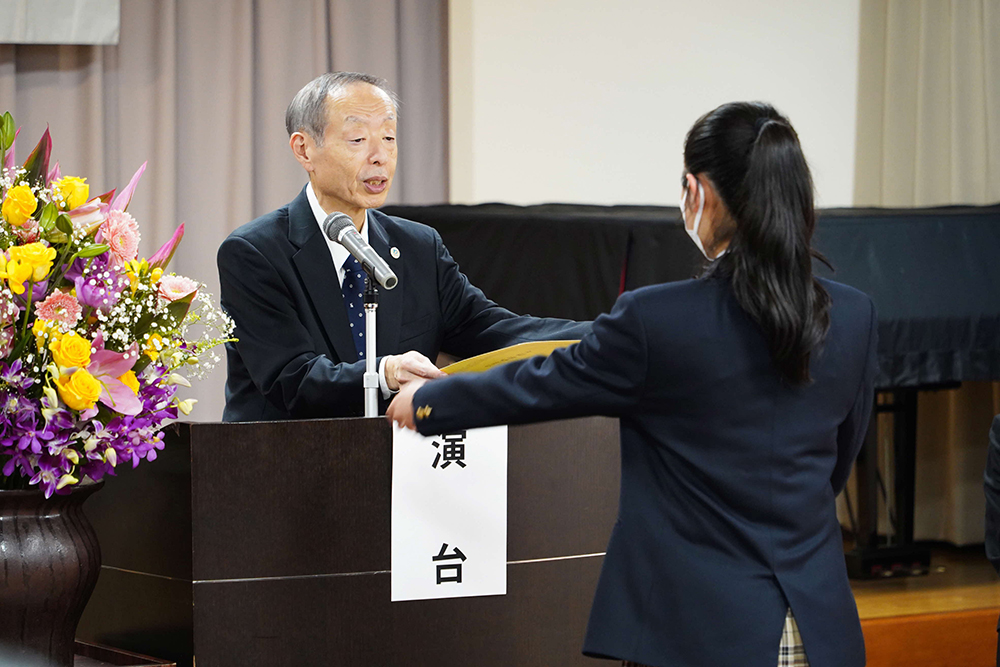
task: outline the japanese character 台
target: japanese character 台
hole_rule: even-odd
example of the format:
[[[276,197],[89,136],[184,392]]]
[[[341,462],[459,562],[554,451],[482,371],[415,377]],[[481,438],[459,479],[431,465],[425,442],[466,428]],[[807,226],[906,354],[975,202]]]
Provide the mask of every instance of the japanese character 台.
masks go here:
[[[458,563],[438,564],[436,567],[436,585],[452,582],[462,584],[462,565],[467,557],[458,547],[453,547],[453,554],[446,554],[448,544],[444,542],[437,556],[432,557],[433,562],[458,560]],[[444,574],[450,570],[452,572],[448,575]]]

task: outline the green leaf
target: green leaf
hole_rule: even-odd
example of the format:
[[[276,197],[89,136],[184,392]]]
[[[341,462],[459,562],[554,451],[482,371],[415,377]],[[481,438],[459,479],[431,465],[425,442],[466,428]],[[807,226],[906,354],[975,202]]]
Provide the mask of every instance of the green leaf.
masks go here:
[[[46,236],[46,239],[49,241],[50,245],[56,245],[66,243],[70,241],[70,237],[64,233],[60,231],[56,230],[57,231],[50,230]]]
[[[15,123],[13,118],[9,111],[6,111],[0,120],[0,142],[4,151],[8,150],[13,143],[15,135],[16,129]]]
[[[54,204],[50,202],[42,209],[41,215],[39,221],[39,226],[45,231],[49,231],[55,226],[58,215],[58,209]]]
[[[152,361],[147,355],[143,354],[144,355],[140,355],[139,359],[135,365],[132,369],[137,375],[148,366]]]
[[[106,244],[90,244],[74,254],[73,258],[70,261],[77,258],[86,258],[95,257],[108,251],[110,247]]]
[[[76,252],[75,252],[66,264],[72,264],[79,257],[97,257],[98,255],[102,255],[108,251],[108,244],[104,243],[93,243]]]
[[[150,331],[163,334],[177,328],[181,323],[189,310],[196,293],[196,291],[168,304],[163,312],[158,314],[146,313],[137,323],[133,333],[137,339],[141,339],[144,334]]]
[[[196,293],[196,291],[185,296],[170,303],[166,309],[166,326],[169,328],[174,328],[180,325],[189,310]]]
[[[141,339],[144,334],[148,331],[155,317],[154,312],[146,312],[137,322],[133,332],[134,335],[137,340]]]
[[[72,236],[73,230],[72,222],[68,216],[63,214],[57,216],[55,223],[56,228],[68,236]]]

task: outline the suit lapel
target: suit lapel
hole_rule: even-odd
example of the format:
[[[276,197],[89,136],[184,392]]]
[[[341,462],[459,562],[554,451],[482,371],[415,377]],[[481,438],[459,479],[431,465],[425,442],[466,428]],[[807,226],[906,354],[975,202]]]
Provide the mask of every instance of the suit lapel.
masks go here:
[[[339,360],[345,362],[355,362],[358,358],[347,320],[347,316],[337,278],[337,269],[333,264],[329,249],[313,214],[304,189],[289,206],[289,240],[300,249],[291,257],[301,281],[313,305],[328,339]]]
[[[398,352],[399,333],[401,324],[405,279],[402,261],[392,257],[390,249],[391,240],[383,224],[386,215],[376,210],[370,210],[368,215],[369,233],[369,244],[387,263],[399,280],[396,288],[389,290],[379,286],[379,304],[377,312],[377,347],[379,355],[394,354]]]

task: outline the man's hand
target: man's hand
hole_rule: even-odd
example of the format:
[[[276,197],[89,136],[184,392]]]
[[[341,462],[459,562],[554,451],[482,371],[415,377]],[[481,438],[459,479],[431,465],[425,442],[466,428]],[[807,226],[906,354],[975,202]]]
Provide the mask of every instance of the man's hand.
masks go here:
[[[417,390],[427,382],[427,380],[420,378],[407,382],[400,391],[393,399],[388,408],[386,414],[386,419],[390,422],[396,422],[402,427],[416,431],[413,403],[413,397]]]
[[[418,379],[433,379],[446,375],[440,370],[426,357],[418,352],[412,350],[401,355],[390,355],[385,357],[385,374],[386,386],[392,391],[398,391],[402,387]]]

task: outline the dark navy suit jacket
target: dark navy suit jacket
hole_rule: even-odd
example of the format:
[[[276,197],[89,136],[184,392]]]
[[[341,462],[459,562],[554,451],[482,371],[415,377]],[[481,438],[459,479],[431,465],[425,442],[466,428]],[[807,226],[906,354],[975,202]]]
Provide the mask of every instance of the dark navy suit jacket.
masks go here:
[[[236,323],[237,343],[228,343],[225,421],[253,421],[362,415],[364,360],[358,360],[331,254],[303,190],[293,202],[239,228],[221,245],[218,254],[222,305]],[[433,228],[371,210],[368,217],[370,245],[386,260],[400,281],[394,290],[380,289],[376,339],[378,356],[415,350],[434,360],[440,350],[457,357],[466,357],[529,340],[579,338],[590,330],[590,324],[519,316],[496,305],[469,283]],[[397,259],[389,252],[393,246],[400,251]]]
[[[1000,415],[996,415],[993,421],[988,440],[988,447],[986,468],[984,476],[984,487],[986,498],[986,524],[985,539],[986,553],[988,558],[998,572],[1000,572]]]
[[[591,333],[578,344],[549,356],[503,366],[477,376],[456,376],[427,383],[414,395],[414,407],[429,407],[416,425],[425,434],[499,423],[521,423],[601,413],[620,417],[622,470],[619,515],[608,546],[584,644],[587,655],[626,659],[652,666],[775,667],[779,644],[787,607],[793,609],[811,667],[856,667],[865,664],[863,637],[847,575],[834,497],[844,486],[866,430],[872,405],[876,354],[876,315],[870,298],[852,288],[823,280],[832,300],[830,328],[823,349],[811,355],[812,384],[797,388],[783,381],[772,364],[763,333],[737,303],[724,279],[706,278],[645,288],[621,295],[611,314],[596,319]]]

